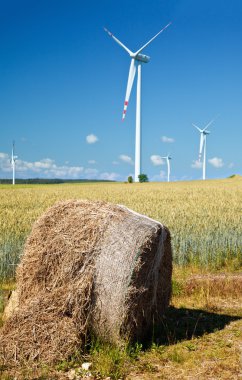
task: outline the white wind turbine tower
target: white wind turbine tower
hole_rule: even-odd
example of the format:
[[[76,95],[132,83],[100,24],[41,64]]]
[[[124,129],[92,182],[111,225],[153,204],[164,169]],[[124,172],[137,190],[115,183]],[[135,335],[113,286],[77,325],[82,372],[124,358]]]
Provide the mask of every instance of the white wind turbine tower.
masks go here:
[[[12,149],[12,153],[10,162],[12,166],[12,184],[15,185],[15,164],[17,157],[14,153],[15,144],[13,140]]]
[[[134,79],[136,73],[136,69],[138,69],[137,84],[136,113],[136,127],[135,150],[135,182],[139,181],[138,177],[141,172],[141,67],[142,63],[149,63],[150,57],[146,55],[140,54],[155,38],[167,28],[171,23],[169,23],[136,52],[133,52],[130,50],[110,32],[105,28],[103,29],[129,54],[131,58],[131,62],[130,66],[128,79],[123,113],[122,120],[124,120],[126,113]]]
[[[200,129],[197,125],[193,124],[192,124],[200,133],[200,138],[199,157],[199,161],[200,163],[202,156],[202,152],[203,154],[203,162],[202,166],[203,170],[203,180],[207,179],[206,178],[206,138],[209,133],[211,132],[206,129],[213,123],[215,119],[213,119],[202,129]]]
[[[168,155],[160,158],[165,159],[166,159],[167,165],[167,182],[170,182],[170,163],[171,157],[168,153]]]

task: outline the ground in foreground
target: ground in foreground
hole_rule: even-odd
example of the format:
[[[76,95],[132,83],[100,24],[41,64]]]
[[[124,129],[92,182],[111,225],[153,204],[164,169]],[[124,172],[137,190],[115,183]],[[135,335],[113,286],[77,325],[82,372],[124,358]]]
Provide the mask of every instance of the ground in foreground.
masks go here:
[[[77,379],[125,379],[129,380],[172,379],[239,379],[241,374],[241,345],[242,317],[241,303],[242,275],[237,273],[198,273],[197,269],[182,270],[175,267],[173,279],[173,298],[171,306],[164,317],[161,324],[155,328],[149,341],[121,349],[115,348],[96,342],[91,347],[85,355],[59,364],[52,368],[46,366],[36,369],[26,367],[17,370],[6,366],[0,367],[0,378],[4,380],[23,379]],[[1,294],[3,299],[8,293],[8,287],[2,286]],[[84,362],[92,363],[89,369],[82,368]]]

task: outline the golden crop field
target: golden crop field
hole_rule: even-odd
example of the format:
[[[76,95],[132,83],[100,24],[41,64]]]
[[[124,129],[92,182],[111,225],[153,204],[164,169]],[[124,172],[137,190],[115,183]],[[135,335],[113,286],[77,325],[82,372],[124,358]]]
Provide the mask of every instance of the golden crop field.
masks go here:
[[[170,229],[172,237],[173,253],[175,263],[184,265],[190,263],[219,268],[231,264],[237,270],[241,262],[242,244],[242,177],[232,178],[233,179],[200,181],[165,183],[140,183],[136,184],[116,183],[94,183],[43,185],[0,185],[0,278],[13,278],[16,264],[23,249],[23,245],[34,221],[49,207],[59,200],[70,199],[104,200],[112,203],[123,204],[134,210],[157,220],[164,224]]]

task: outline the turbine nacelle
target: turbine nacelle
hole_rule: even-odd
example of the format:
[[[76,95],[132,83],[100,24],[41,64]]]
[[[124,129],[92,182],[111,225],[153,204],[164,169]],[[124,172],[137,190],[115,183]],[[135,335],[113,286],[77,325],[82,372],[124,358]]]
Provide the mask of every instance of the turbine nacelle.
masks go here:
[[[169,155],[161,157],[163,159],[170,160],[173,158]]]
[[[10,163],[13,165],[15,163],[18,157],[19,156],[13,156],[12,158],[11,156]]]
[[[15,143],[13,140],[12,149],[12,153],[10,161],[10,162],[13,166],[15,162],[18,157],[18,155],[17,157],[14,153]]]
[[[167,156],[165,156],[161,157],[161,158],[166,160],[167,168],[167,182],[170,182],[170,160],[173,158],[169,155],[171,154],[167,154]]]
[[[203,129],[199,128],[197,125],[193,124],[192,125],[199,131],[200,135],[200,143],[199,150],[198,161],[200,164],[203,154],[203,180],[205,180],[206,176],[206,136],[210,134],[210,133],[211,132],[206,129],[210,126],[218,116],[217,116],[209,122]]]
[[[150,57],[146,55],[142,54],[135,55],[135,53],[131,53],[133,54],[130,54],[131,58],[135,58],[133,59],[140,61],[144,63],[148,63],[150,61]]]
[[[210,131],[207,131],[207,128],[208,126],[203,129],[199,128],[197,125],[193,124],[192,124],[201,134],[205,135],[210,134]]]

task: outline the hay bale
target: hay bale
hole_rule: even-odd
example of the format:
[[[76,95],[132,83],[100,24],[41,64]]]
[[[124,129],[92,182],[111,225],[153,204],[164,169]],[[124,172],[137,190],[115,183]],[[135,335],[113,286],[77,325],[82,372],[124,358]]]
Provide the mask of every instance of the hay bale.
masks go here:
[[[18,292],[17,290],[13,290],[11,293],[11,295],[7,304],[4,310],[4,312],[2,316],[2,320],[5,321],[11,317],[11,315],[17,312],[19,304],[19,299]]]
[[[86,334],[91,332],[109,342],[117,343],[125,339],[140,339],[148,332],[154,322],[158,320],[168,305],[171,294],[172,257],[169,231],[158,222],[130,210],[123,206],[106,203],[77,200],[59,202],[52,207],[36,222],[26,243],[23,257],[17,271],[17,299],[14,304],[18,306],[5,323],[0,333],[0,355],[3,362],[21,363],[28,361],[37,361],[51,363],[66,359],[84,344]]]

